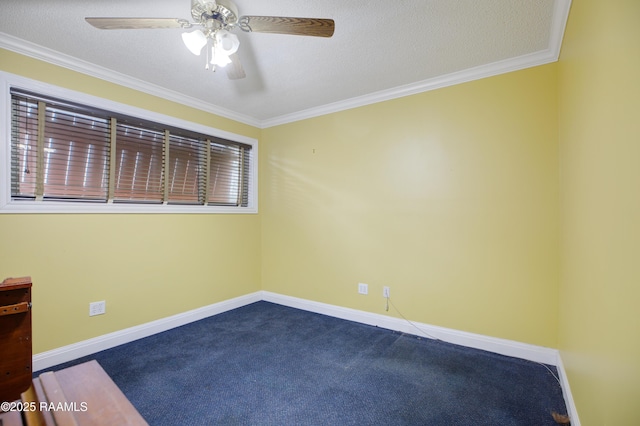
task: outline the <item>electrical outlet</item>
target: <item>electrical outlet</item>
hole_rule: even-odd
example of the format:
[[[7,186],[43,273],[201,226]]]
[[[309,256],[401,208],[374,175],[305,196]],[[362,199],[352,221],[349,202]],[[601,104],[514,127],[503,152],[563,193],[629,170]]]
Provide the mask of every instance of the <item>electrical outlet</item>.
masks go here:
[[[106,301],[101,301],[97,302],[92,302],[90,303],[89,312],[89,316],[93,316],[103,314],[107,313],[106,312]]]
[[[367,293],[368,295],[368,284],[363,283],[359,283],[358,286],[358,293],[366,295]]]
[[[383,287],[383,297],[388,298],[390,297],[390,288],[388,286],[384,286],[386,287]]]

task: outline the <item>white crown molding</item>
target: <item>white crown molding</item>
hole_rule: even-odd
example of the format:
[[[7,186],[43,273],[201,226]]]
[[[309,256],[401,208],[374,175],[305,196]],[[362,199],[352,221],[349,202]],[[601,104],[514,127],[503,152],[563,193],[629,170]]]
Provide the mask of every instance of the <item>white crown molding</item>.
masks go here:
[[[260,120],[208,103],[132,77],[79,59],[15,37],[0,31],[0,47],[29,57],[56,65],[132,89],[220,116],[229,119],[260,128],[261,124]]]
[[[545,50],[460,71],[410,84],[389,89],[268,119],[262,120],[232,111],[128,76],[78,59],[11,36],[0,31],[0,47],[31,57],[89,75],[146,93],[195,108],[259,128],[267,128],[394,99],[467,82],[553,62],[558,60],[570,7],[572,0],[555,0],[548,46]]]
[[[549,45],[548,49],[553,57],[557,60],[559,59],[561,49],[572,0],[556,0],[554,6],[554,10],[551,27]]]
[[[544,64],[557,61],[548,50],[538,52],[526,55],[447,74],[418,82],[373,93],[289,114],[262,121],[262,128],[267,128],[355,108],[408,96],[485,78]]]
[[[548,47],[543,50],[529,54],[463,70],[402,86],[376,92],[370,94],[349,99],[265,120],[261,124],[262,129],[337,112],[416,94],[502,74],[554,62],[558,60],[570,8],[571,0],[555,0]]]

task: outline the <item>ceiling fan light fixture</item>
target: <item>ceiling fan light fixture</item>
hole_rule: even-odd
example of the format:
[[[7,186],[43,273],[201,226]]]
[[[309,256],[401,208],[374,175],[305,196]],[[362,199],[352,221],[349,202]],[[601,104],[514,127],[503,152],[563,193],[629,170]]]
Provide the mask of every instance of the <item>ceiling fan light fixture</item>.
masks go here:
[[[182,34],[182,38],[185,45],[194,55],[200,55],[202,49],[207,43],[207,38],[201,30],[196,30],[191,32],[186,32]]]
[[[251,15],[240,16],[233,0],[190,0],[192,22],[179,18],[85,17],[86,22],[100,30],[145,29],[180,28],[184,31],[195,26],[201,29],[182,33],[183,42],[190,52],[198,57],[205,49],[205,69],[220,67],[232,64],[227,70],[227,75],[232,81],[246,77],[238,52],[240,43],[238,37],[228,31],[237,29],[249,33],[253,32],[320,37],[332,37],[335,26],[333,19]]]
[[[226,30],[218,30],[215,35],[216,41],[216,48],[222,51],[227,56],[234,54],[238,50],[239,46],[239,40],[237,36],[233,34]]]
[[[227,54],[221,49],[214,46],[212,48],[212,57],[210,63],[216,66],[223,67],[231,63],[231,60]]]

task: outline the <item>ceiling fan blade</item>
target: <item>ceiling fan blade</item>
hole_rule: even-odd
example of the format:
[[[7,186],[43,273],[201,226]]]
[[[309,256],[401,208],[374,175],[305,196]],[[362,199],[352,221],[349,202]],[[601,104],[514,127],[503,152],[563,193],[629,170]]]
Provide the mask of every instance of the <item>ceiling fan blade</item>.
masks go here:
[[[246,77],[246,75],[239,58],[238,54],[235,53],[229,56],[230,61],[232,62],[225,67],[228,78],[232,80],[242,79]]]
[[[93,26],[99,29],[151,29],[174,28],[188,28],[192,26],[190,22],[184,19],[170,18],[124,18],[102,17],[86,17],[85,20]]]
[[[310,18],[284,17],[262,16],[242,16],[239,20],[239,26],[243,31],[250,32],[255,32],[285,34],[324,37],[330,37],[334,34],[335,25],[334,20],[330,19]]]

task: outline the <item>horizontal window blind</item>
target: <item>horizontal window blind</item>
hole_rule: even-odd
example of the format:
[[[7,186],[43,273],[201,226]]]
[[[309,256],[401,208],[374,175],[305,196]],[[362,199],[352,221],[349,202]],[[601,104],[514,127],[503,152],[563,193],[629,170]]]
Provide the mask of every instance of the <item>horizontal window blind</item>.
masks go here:
[[[12,135],[11,158],[11,191],[13,197],[22,197],[35,198],[36,194],[36,175],[38,148],[38,102],[14,95],[12,99]]]
[[[242,205],[247,202],[242,198],[244,185],[243,178],[243,172],[244,148],[240,146],[229,146],[214,142],[210,142],[210,151],[209,184],[208,203],[218,205]]]
[[[169,145],[168,184],[168,201],[180,203],[202,204],[203,200],[203,193],[204,181],[203,168],[205,161],[204,152],[205,154],[204,145],[200,140],[175,135],[171,135]]]
[[[164,167],[164,132],[155,131],[117,123],[116,142],[116,167],[114,189],[114,201],[141,202],[151,202],[162,203],[163,197]]]
[[[12,88],[11,197],[15,200],[84,201],[118,203],[211,205],[248,207],[251,165],[251,145],[231,141],[128,116]]]
[[[109,164],[109,121],[103,118],[93,117],[55,107],[46,106],[44,131],[43,192],[43,198],[62,198],[107,201],[107,192]]]

